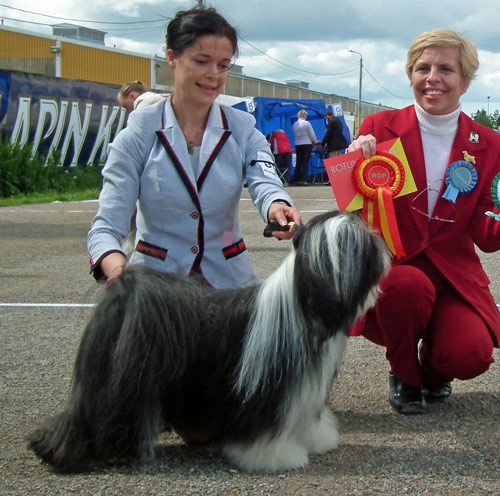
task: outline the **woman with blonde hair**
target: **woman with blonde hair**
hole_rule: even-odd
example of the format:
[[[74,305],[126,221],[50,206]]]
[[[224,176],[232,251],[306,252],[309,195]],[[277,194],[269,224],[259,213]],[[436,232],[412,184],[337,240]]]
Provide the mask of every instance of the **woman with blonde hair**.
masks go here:
[[[148,90],[141,81],[133,81],[123,85],[120,89],[117,96],[118,103],[128,112],[131,112],[136,109],[164,100],[169,95],[156,93]]]
[[[486,253],[500,250],[500,223],[484,213],[489,210],[498,213],[491,198],[492,181],[500,171],[500,140],[495,132],[475,122],[462,112],[460,98],[467,90],[479,66],[477,51],[472,43],[457,32],[446,29],[438,29],[420,34],[408,50],[406,69],[415,98],[414,104],[404,109],[384,112],[369,116],[363,122],[358,137],[349,147],[349,151],[362,150],[364,157],[369,158],[375,154],[377,143],[400,137],[417,187],[416,193],[394,199],[394,208],[405,255],[393,262],[391,271],[382,284],[382,293],[375,308],[353,332],[385,347],[390,367],[389,382],[389,403],[398,412],[404,414],[425,414],[429,402],[445,400],[451,393],[451,381],[455,378],[463,380],[471,379],[487,371],[493,361],[493,348],[500,345],[500,314],[488,286],[489,280],[475,251],[475,246]]]
[[[307,119],[307,113],[303,108],[297,114],[298,120],[293,124],[292,128],[294,139],[296,155],[295,171],[292,180],[292,184],[301,185],[308,185],[307,179],[308,166],[313,146],[320,144],[316,137],[313,127]]]

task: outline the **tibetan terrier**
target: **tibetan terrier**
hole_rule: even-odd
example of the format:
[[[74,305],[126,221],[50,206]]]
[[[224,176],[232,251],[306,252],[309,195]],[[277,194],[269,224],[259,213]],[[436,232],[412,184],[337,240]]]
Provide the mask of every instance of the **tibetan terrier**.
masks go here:
[[[389,257],[383,241],[354,214],[331,212],[315,217],[295,234],[291,251],[277,270],[259,285],[241,289],[213,289],[193,279],[159,272],[145,266],[129,266],[122,276],[106,286],[82,337],[74,370],[70,398],[64,411],[31,434],[30,447],[59,472],[74,472],[131,459],[152,457],[158,435],[165,430],[175,430],[187,444],[219,444],[228,461],[244,471],[273,472],[301,467],[307,464],[309,453],[322,453],[337,447],[339,437],[335,419],[327,404],[331,384],[344,353],[349,329],[377,300],[379,279],[388,271]]]

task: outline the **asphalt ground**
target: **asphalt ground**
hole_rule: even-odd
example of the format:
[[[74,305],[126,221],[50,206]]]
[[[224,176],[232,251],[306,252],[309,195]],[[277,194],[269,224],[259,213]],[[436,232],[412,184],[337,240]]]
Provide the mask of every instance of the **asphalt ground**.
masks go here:
[[[268,475],[244,474],[225,464],[216,447],[196,448],[185,446],[175,434],[164,435],[159,439],[158,456],[155,462],[116,467],[86,474],[61,476],[53,473],[26,448],[26,436],[41,421],[62,409],[68,394],[73,363],[80,337],[100,288],[89,274],[85,242],[89,224],[97,208],[97,202],[75,202],[0,208],[0,495],[118,495],[195,494],[238,495],[268,494],[287,495],[433,494],[440,495],[500,495],[500,351],[495,349],[496,361],[487,373],[471,381],[454,381],[452,397],[445,403],[431,405],[427,415],[410,417],[394,414],[387,402],[387,365],[383,350],[360,337],[351,339],[340,373],[332,388],[330,402],[339,420],[342,443],[336,451],[312,457],[307,468],[287,473]],[[288,252],[290,243],[262,237],[263,224],[244,190],[241,203],[241,218],[247,246],[261,276],[265,278]],[[289,187],[291,194],[306,220],[319,213],[336,207],[329,186]],[[479,253],[491,281],[495,300],[500,303],[500,255]]]

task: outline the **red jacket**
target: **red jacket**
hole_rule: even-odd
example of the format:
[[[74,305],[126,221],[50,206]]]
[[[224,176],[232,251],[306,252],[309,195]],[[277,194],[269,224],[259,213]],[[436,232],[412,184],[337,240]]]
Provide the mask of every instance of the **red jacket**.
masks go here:
[[[493,179],[500,171],[500,136],[490,129],[478,124],[463,113],[459,117],[458,131],[453,144],[449,164],[464,159],[463,150],[475,157],[475,167],[478,173],[478,183],[474,190],[468,194],[458,196],[455,205],[441,197],[444,187],[434,209],[433,216],[446,219],[455,218],[455,223],[431,220],[411,207],[412,200],[427,187],[422,141],[414,108],[410,106],[401,110],[383,112],[366,117],[359,131],[360,135],[372,134],[380,142],[400,137],[417,186],[417,192],[393,200],[400,234],[407,257],[392,263],[403,264],[423,252],[457,292],[476,309],[488,325],[496,347],[500,341],[500,313],[488,288],[490,282],[475,251],[475,245],[484,252],[493,252],[500,249],[500,222],[484,214],[488,210],[498,212],[491,200],[491,187]],[[414,201],[414,207],[427,213],[427,195],[425,191]]]
[[[271,150],[274,155],[287,153],[291,153],[292,151],[291,145],[288,137],[284,131],[280,130],[276,130],[270,135],[269,141],[271,146]]]

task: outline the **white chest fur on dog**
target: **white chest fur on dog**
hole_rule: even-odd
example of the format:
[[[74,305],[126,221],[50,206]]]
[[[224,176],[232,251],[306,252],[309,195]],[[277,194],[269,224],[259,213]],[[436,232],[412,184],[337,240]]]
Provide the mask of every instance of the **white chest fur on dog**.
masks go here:
[[[380,279],[388,270],[390,258],[383,242],[354,214],[331,212],[314,218],[294,235],[292,250],[277,270],[261,284],[243,289],[219,290],[208,287],[193,279],[166,274],[141,266],[130,266],[123,275],[106,288],[84,332],[75,366],[71,395],[67,409],[31,435],[30,446],[41,458],[62,472],[78,471],[125,459],[153,457],[155,441],[162,430],[175,430],[189,444],[219,444],[228,461],[242,470],[256,472],[274,472],[298,468],[307,464],[309,455],[334,449],[340,441],[335,419],[327,404],[331,384],[344,354],[349,330],[355,321],[375,303]]]

